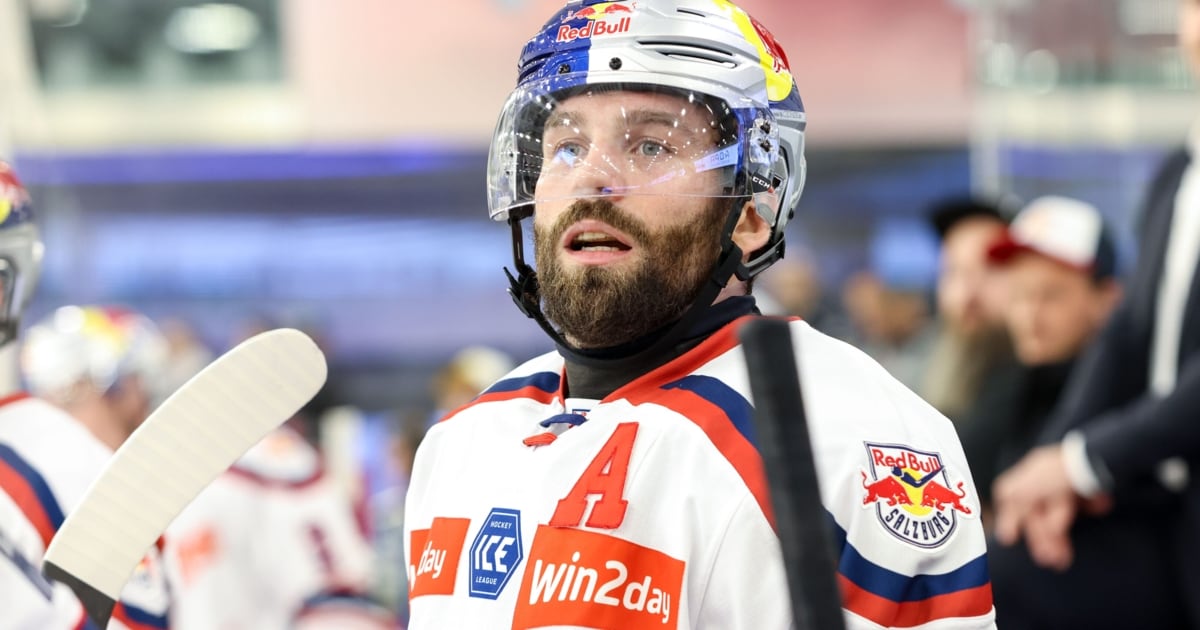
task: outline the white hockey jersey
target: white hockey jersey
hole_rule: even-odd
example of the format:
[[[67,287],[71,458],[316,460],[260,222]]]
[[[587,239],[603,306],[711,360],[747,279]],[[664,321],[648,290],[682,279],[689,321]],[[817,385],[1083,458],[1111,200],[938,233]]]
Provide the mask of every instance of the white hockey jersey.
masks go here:
[[[111,451],[75,420],[56,407],[22,393],[0,400],[0,491],[6,500],[0,502],[0,537],[6,538],[19,550],[24,561],[38,567],[51,538],[111,457]],[[168,596],[159,550],[152,548],[133,574],[114,610],[109,627],[133,630],[148,630],[167,627]],[[78,603],[63,585],[53,585],[50,603],[54,610],[47,625],[21,626],[18,620],[33,614],[45,614],[47,599],[4,589],[0,593],[0,628],[78,628],[91,627]],[[45,594],[45,587],[35,581],[36,591]],[[14,560],[14,555],[0,561]]]
[[[353,514],[351,501],[324,472],[319,453],[292,429],[280,428],[250,449],[234,466],[205,489],[170,525],[166,534],[167,571],[173,595],[171,623],[173,630],[263,630],[301,628],[391,628],[395,625],[387,612],[364,597],[371,574],[372,552]]]
[[[774,630],[792,625],[786,580],[761,461],[755,446],[747,370],[735,333],[739,320],[724,327],[691,351],[630,383],[586,410],[586,421],[562,399],[563,358],[553,353],[529,361],[432,429],[418,451],[406,507],[406,548],[410,577],[411,630],[451,628],[719,628],[723,630]],[[822,497],[821,509],[834,525],[839,581],[848,628],[993,628],[994,618],[983,535],[973,483],[952,424],[862,353],[797,321],[792,323]]]
[[[83,608],[67,586],[47,580],[41,573],[39,550],[43,544],[35,528],[26,518],[24,513],[12,498],[4,492],[0,492],[0,627],[16,630],[50,630],[86,627],[87,620]]]

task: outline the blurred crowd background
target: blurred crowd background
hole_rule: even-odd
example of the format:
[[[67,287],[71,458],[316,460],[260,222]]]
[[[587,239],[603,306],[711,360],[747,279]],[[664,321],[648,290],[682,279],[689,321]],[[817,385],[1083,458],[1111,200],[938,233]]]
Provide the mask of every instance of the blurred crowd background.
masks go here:
[[[501,267],[509,263],[509,230],[487,219],[483,174],[492,125],[513,82],[518,48],[562,0],[457,0],[446,3],[380,0],[17,0],[0,3],[0,155],[9,158],[34,197],[47,255],[30,322],[66,304],[121,304],[155,319],[170,341],[173,368],[186,375],[253,331],[285,325],[305,329],[322,343],[331,365],[331,381],[309,410],[303,429],[324,454],[327,467],[365,512],[378,557],[377,593],[389,606],[403,610],[404,568],[400,536],[406,468],[425,427],[519,362],[549,349],[544,333],[510,304]],[[1118,274],[1134,261],[1134,216],[1149,177],[1168,150],[1181,144],[1197,110],[1195,87],[1175,40],[1179,0],[908,0],[900,3],[809,0],[743,0],[740,4],[772,30],[787,52],[809,115],[808,184],[788,233],[787,257],[756,288],[765,311],[797,315],[869,352],[920,392],[941,331],[935,292],[944,264],[936,212],[970,197],[996,207],[1006,219],[1036,197],[1059,194],[1092,204],[1104,218],[1114,242]]]

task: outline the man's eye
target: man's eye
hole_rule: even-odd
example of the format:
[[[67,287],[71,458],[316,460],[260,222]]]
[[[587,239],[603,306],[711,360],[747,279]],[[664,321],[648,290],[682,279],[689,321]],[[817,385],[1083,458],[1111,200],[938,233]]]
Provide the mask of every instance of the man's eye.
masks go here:
[[[573,163],[584,154],[584,148],[581,144],[572,142],[566,142],[558,145],[555,149],[555,158],[563,161],[569,164]]]
[[[668,148],[664,145],[656,141],[647,140],[640,143],[638,147],[639,154],[646,157],[658,157],[669,152]]]

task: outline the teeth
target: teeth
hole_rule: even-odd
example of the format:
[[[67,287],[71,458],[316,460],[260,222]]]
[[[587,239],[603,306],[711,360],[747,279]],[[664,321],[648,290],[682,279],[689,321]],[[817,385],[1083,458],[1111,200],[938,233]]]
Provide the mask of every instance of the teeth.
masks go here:
[[[599,252],[616,251],[620,251],[619,248],[610,246],[587,246],[582,248],[582,250],[589,251]]]
[[[576,236],[574,240],[589,242],[609,240],[613,240],[612,237],[602,232],[585,232]]]

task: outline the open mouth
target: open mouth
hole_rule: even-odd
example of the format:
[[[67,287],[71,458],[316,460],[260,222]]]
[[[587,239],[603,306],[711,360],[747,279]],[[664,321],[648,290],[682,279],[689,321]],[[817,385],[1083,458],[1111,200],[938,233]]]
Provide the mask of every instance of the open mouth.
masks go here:
[[[629,245],[614,236],[601,232],[590,231],[580,233],[570,240],[567,246],[571,251],[590,251],[594,252],[627,251],[631,249]]]
[[[633,249],[633,239],[623,233],[600,221],[592,220],[583,220],[571,227],[563,237],[562,245],[567,251],[579,253],[618,253],[627,252]]]

